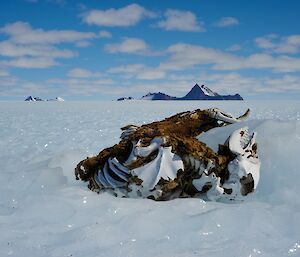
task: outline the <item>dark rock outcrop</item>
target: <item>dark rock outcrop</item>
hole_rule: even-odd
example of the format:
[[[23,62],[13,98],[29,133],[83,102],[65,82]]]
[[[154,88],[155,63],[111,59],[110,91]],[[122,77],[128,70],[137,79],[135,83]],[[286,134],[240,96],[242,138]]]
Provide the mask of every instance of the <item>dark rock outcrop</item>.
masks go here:
[[[231,95],[221,95],[208,88],[208,87],[204,85],[198,86],[200,85],[196,84],[195,85],[185,96],[181,97],[179,97],[171,96],[161,92],[155,93],[149,93],[145,95],[140,99],[142,100],[243,100],[243,99],[239,94]],[[129,98],[123,97],[118,99],[118,101],[125,100],[129,100],[132,98]]]
[[[118,101],[130,100],[134,100],[134,98],[130,96],[131,97],[121,97],[116,100]]]
[[[38,97],[29,96],[24,100],[27,101],[44,101],[44,100]]]
[[[159,92],[157,93],[149,93],[141,98],[143,100],[175,100],[178,98]]]

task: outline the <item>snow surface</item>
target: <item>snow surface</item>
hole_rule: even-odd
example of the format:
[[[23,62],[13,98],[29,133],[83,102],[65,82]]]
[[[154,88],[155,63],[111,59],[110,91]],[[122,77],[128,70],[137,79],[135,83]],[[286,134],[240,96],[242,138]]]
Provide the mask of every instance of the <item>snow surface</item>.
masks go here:
[[[299,195],[300,173],[300,102],[260,101],[212,101],[178,101],[156,102],[127,101],[123,102],[0,102],[0,163],[2,164],[0,178],[0,256],[40,257],[49,256],[62,257],[66,256],[93,257],[97,256],[110,257],[140,257],[226,256],[246,257],[263,256],[300,256],[300,199]],[[181,111],[209,108],[216,106],[237,116],[249,107],[253,110],[250,119],[242,125],[248,125],[250,130],[256,130],[261,162],[261,178],[256,192],[241,202],[228,203],[206,202],[200,199],[178,199],[166,202],[157,202],[145,199],[128,199],[116,198],[107,194],[98,195],[88,190],[85,183],[76,181],[73,174],[74,167],[84,157],[96,154],[102,149],[117,143],[121,132],[119,128],[127,124],[141,124],[161,119]],[[215,142],[224,140],[225,134],[212,131],[215,135]],[[224,128],[229,131],[236,125]]]

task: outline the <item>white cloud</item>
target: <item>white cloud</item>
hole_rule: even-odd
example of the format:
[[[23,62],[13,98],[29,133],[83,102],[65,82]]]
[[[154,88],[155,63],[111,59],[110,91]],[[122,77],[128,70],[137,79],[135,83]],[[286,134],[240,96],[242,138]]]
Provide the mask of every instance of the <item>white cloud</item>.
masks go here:
[[[233,60],[225,60],[222,62],[216,63],[213,67],[214,69],[225,70],[251,69],[270,69],[275,72],[295,72],[300,71],[300,58],[294,58],[283,55],[274,57],[274,56],[267,54],[254,54],[247,57],[239,57],[239,59],[235,61]]]
[[[236,18],[232,17],[222,17],[220,20],[215,23],[215,26],[218,27],[228,27],[232,26],[239,25],[239,21]]]
[[[142,64],[129,64],[131,65],[127,65],[110,68],[107,72],[109,73],[120,74],[124,74],[125,79],[126,78],[134,78],[140,80],[156,80],[160,79],[165,78],[166,74],[167,73],[163,70],[158,68],[149,67]]]
[[[196,16],[193,12],[169,9],[165,12],[164,17],[165,15],[165,20],[159,21],[157,25],[157,26],[166,30],[177,30],[182,31],[199,32],[204,31],[203,24],[199,23]]]
[[[286,37],[278,37],[280,36],[274,34],[270,34],[263,37],[259,37],[254,40],[256,44],[259,48],[267,50],[271,52],[278,53],[292,54],[299,53],[300,51],[300,35],[293,35]]]
[[[145,65],[143,64],[129,64],[131,65],[126,65],[115,67],[110,68],[107,72],[110,73],[120,73],[131,74],[135,74],[139,72],[143,69],[144,69]]]
[[[83,21],[88,24],[93,25],[113,27],[116,26],[125,27],[132,26],[136,24],[143,19],[149,17],[154,17],[154,13],[147,10],[141,6],[137,4],[131,4],[122,8],[116,9],[113,8],[105,10],[91,10],[83,14]]]
[[[224,73],[226,74],[201,75],[205,78],[204,83],[218,92],[224,94],[241,93],[242,96],[246,94],[250,94],[273,93],[289,93],[296,92],[300,93],[300,86],[299,88],[300,81],[300,77],[298,76],[285,75],[277,78],[263,77],[256,77],[243,76],[237,73]]]
[[[197,65],[205,64],[212,65],[212,68],[216,70],[228,70],[251,69],[270,69],[276,72],[291,72],[300,71],[300,58],[294,58],[283,55],[274,57],[274,56],[267,54],[255,54],[247,56],[240,56],[224,52],[216,49],[203,47],[196,45],[184,44],[179,43],[179,44],[172,45],[166,50],[171,55],[170,59],[160,64],[160,69],[171,70],[180,70]]]
[[[275,47],[275,46],[272,42],[273,36],[268,35],[268,36],[263,37],[259,37],[254,40],[256,44],[259,48],[266,49],[271,49]],[[274,35],[276,39],[277,36]]]
[[[196,79],[195,75],[187,74],[177,75],[179,74],[170,74],[168,77],[169,80],[178,81],[195,81],[195,77]]]
[[[239,93],[243,96],[248,95],[252,95],[264,93],[290,93],[295,92],[300,93],[300,86],[299,88],[300,80],[300,76],[284,75],[278,78],[262,77],[253,76],[255,77],[243,76],[237,73],[224,73],[226,74],[201,75],[204,79],[204,83],[206,84],[214,90],[222,94],[228,94]]]
[[[67,75],[68,77],[77,78],[90,78],[97,77],[101,76],[101,73],[99,72],[92,72],[88,70],[80,68],[75,68],[71,70],[70,70]]]
[[[75,46],[81,48],[87,47],[91,45],[92,44],[88,41],[79,41],[75,43]]]
[[[148,68],[144,70],[137,74],[136,78],[140,80],[156,80],[165,78],[166,73],[165,72],[165,71],[158,69]]]
[[[96,38],[96,34],[91,32],[80,32],[72,30],[53,30],[45,31],[42,29],[33,29],[29,23],[19,21],[11,24],[6,25],[0,29],[0,32],[5,34],[9,36],[11,41],[15,43],[22,44],[47,44],[45,45],[64,43],[71,43]]]
[[[112,36],[110,32],[103,30],[102,29],[99,33],[99,37],[102,38],[111,38]]]
[[[7,66],[21,68],[28,68],[26,69],[33,68],[37,68],[39,69],[46,68],[54,66],[58,64],[53,58],[41,57],[31,58],[33,57],[20,57],[22,58],[18,58],[11,60],[7,61],[3,61],[2,64]]]
[[[226,49],[228,51],[234,52],[237,51],[241,50],[242,48],[239,44],[235,44]]]
[[[235,59],[232,55],[223,52],[212,48],[208,48],[196,45],[185,44],[177,43],[179,44],[171,45],[167,50],[168,53],[171,54],[171,58],[167,61],[160,64],[161,68],[169,70],[179,70],[199,64],[212,64],[216,63],[223,62],[223,60],[227,60],[232,58]]]
[[[263,87],[256,91],[258,92],[271,93],[293,92],[300,92],[300,77],[298,76],[284,75],[283,77],[277,78],[265,78],[264,81],[264,87]]]
[[[112,44],[108,44],[105,46],[105,50],[110,53],[121,53],[140,54],[147,54],[149,49],[148,45],[146,44],[144,40],[136,38],[126,38],[120,43]]]
[[[0,42],[0,56],[11,58],[2,62],[3,65],[21,68],[46,68],[60,64],[55,60],[58,58],[71,58],[77,55],[76,52],[66,49],[60,49],[55,45],[63,43],[71,43],[78,47],[85,47],[90,44],[90,40],[97,37],[96,33],[86,32],[80,32],[72,30],[50,30],[46,31],[42,29],[33,29],[28,22],[16,22],[15,23],[7,24],[4,27],[0,28],[0,33],[7,35],[9,37],[4,41]]]
[[[75,56],[75,53],[69,50],[64,49],[62,50],[55,48],[51,46],[43,45],[19,45],[7,40],[8,41],[4,41],[0,42],[0,55],[10,57],[19,57],[28,56],[37,57],[66,58],[70,58]]]
[[[64,94],[69,95],[74,95],[89,96],[95,94],[110,94],[117,95],[122,92],[126,92],[126,89],[121,86],[114,85],[114,81],[112,79],[106,78],[108,79],[82,78],[72,78],[68,79],[51,79],[47,81],[48,86],[51,86],[56,87],[56,85],[62,85],[64,88]]]
[[[229,72],[231,73],[217,74],[204,74],[201,76],[203,80],[203,83],[207,85],[215,91],[216,91],[221,94],[234,94],[238,93],[242,95],[256,92],[257,88],[260,88],[262,84],[262,81],[256,77],[253,77],[243,76],[239,74],[234,72]]]
[[[10,75],[8,71],[4,70],[1,70],[0,68],[0,77],[6,77]]]

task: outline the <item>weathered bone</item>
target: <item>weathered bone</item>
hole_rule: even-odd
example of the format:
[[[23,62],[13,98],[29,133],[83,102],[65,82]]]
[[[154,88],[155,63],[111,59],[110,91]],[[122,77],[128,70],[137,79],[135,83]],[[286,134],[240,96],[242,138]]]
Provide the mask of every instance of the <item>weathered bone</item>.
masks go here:
[[[147,164],[138,168],[132,170],[132,174],[136,176],[142,180],[142,184],[145,189],[151,190],[157,185],[160,179],[169,180],[173,180],[177,177],[177,173],[180,169],[183,170],[183,163],[180,157],[176,155],[171,152],[171,147],[160,147],[157,157],[154,160]]]
[[[232,115],[232,114],[222,111],[218,108],[212,108],[207,110],[210,116],[210,117],[223,122],[231,124],[234,123],[247,119],[250,113],[250,109],[247,109],[247,110],[244,114],[237,118]]]
[[[115,166],[115,163],[117,162],[113,162],[111,158],[108,159],[108,164],[111,171],[114,172],[115,175],[119,177],[125,181],[128,181],[128,175],[124,173],[119,169],[116,167],[120,167],[122,165],[118,166]]]
[[[134,125],[129,125],[120,129],[123,131],[120,137],[122,139],[128,139],[129,136],[135,132],[138,128],[138,126]]]
[[[163,138],[154,138],[151,142],[149,146],[145,147],[141,147],[141,142],[139,141],[135,147],[134,152],[136,156],[145,157],[149,155],[156,150],[160,148],[160,147],[166,140]]]
[[[240,194],[245,195],[251,192],[256,189],[260,176],[260,162],[257,155],[256,142],[256,134],[255,132],[250,136],[248,132],[248,128],[247,127],[236,130],[232,133],[228,139],[227,142],[230,151],[236,155],[236,158],[228,163],[229,179],[224,183],[224,187],[233,191],[232,195],[236,195],[238,197]]]

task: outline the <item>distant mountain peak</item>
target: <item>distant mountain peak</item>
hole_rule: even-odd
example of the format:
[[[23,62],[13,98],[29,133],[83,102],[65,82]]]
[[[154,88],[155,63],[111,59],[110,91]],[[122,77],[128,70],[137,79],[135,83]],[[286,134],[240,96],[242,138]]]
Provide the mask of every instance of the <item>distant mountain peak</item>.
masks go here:
[[[39,97],[28,96],[25,100],[26,101],[44,101],[44,100]],[[61,97],[57,97],[54,99],[47,99],[46,101],[55,101],[62,102],[65,100]]]
[[[182,96],[182,100],[208,100],[215,97],[219,97],[220,95],[204,85],[199,86],[198,84],[195,84],[191,90],[183,97]]]
[[[203,91],[199,85],[197,84],[196,83],[193,87],[183,98],[184,99],[194,100],[205,97],[205,95]]]
[[[44,100],[38,97],[29,96],[24,100],[27,101],[42,101]]]
[[[203,85],[200,86],[196,83],[188,93],[183,97],[177,97],[171,96],[161,92],[153,93],[149,93],[145,95],[140,99],[144,100],[243,100],[243,99],[239,94],[231,95],[221,95],[215,92],[209,88],[207,86]]]

